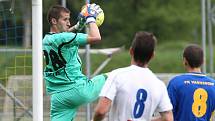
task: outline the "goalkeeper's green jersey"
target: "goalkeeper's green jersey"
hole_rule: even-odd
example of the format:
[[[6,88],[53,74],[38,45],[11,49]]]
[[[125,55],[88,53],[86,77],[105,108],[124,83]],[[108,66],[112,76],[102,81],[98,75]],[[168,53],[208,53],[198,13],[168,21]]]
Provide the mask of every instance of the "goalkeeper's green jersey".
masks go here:
[[[46,34],[43,40],[43,51],[46,64],[44,70],[44,77],[46,84],[46,89],[49,94],[50,94],[63,91],[68,90],[76,86],[84,84],[88,79],[87,78],[83,73],[82,75],[81,63],[82,65],[81,60],[78,54],[78,49],[80,45],[85,45],[87,42],[87,34],[77,33],[65,32],[61,32],[63,33],[50,33]]]

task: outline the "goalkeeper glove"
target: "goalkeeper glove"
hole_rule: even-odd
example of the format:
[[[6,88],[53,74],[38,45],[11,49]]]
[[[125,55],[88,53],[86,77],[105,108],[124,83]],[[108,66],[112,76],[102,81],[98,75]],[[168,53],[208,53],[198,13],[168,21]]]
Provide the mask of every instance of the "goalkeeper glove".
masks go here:
[[[97,17],[99,13],[103,12],[103,11],[100,7],[100,6],[95,4],[95,3],[91,4],[87,4],[87,6],[84,6],[79,16],[84,16],[82,17],[86,18],[86,22],[87,24],[93,22],[95,22],[96,18]]]
[[[86,22],[86,18],[82,16],[79,15],[78,17],[78,21],[76,25],[74,26],[76,31],[81,32],[79,31],[83,30],[84,26],[85,28]]]

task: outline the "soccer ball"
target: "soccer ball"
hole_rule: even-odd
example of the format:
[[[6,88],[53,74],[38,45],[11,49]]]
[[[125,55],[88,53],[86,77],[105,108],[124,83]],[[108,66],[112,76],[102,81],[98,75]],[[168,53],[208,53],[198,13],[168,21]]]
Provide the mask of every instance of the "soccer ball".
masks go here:
[[[101,26],[104,21],[104,12],[103,11],[99,13],[96,18],[96,24],[98,27]],[[86,6],[85,4],[82,8],[81,13],[84,15],[86,13],[87,9],[86,10]]]
[[[98,27],[101,26],[104,20],[104,12],[102,10],[101,14],[100,12],[96,18],[96,24]]]

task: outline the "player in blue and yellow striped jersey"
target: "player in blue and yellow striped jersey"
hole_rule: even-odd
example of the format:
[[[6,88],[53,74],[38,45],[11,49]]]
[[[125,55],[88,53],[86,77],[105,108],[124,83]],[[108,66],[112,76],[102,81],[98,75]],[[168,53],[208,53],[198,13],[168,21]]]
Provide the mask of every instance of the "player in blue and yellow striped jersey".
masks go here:
[[[89,7],[86,12],[87,12],[86,16],[82,16],[86,21],[86,25],[88,28],[89,32],[88,34],[80,33],[74,33],[70,32],[70,12],[68,9],[58,5],[51,7],[48,13],[48,20],[51,26],[50,33],[46,34],[43,40],[43,52],[45,57],[46,65],[44,71],[44,77],[46,84],[47,93],[51,94],[51,121],[73,121],[77,110],[79,106],[85,103],[88,103],[98,98],[99,93],[106,79],[106,75],[100,75],[93,78],[89,79],[82,73],[81,62],[80,58],[78,54],[78,50],[79,46],[81,46],[97,42],[101,40],[99,30],[95,22],[95,19],[99,12],[102,12],[102,10],[98,5],[94,4],[89,4]],[[80,29],[80,25],[77,23],[75,28]]]
[[[183,56],[183,63],[187,72],[187,73],[177,76],[170,80],[168,87],[168,90],[169,96],[173,105],[173,107],[174,121],[209,121],[215,108],[215,80],[207,76],[203,73],[201,71],[201,66],[203,63],[203,50],[198,46],[194,44],[188,46],[184,49]]]

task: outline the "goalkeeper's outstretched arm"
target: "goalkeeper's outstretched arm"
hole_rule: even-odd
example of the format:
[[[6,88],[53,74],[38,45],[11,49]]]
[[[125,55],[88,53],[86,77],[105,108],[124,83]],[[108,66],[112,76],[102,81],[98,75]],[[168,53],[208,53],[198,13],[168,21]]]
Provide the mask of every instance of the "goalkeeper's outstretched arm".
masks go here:
[[[89,29],[88,36],[88,43],[91,44],[96,43],[100,41],[101,41],[101,36],[98,28],[96,24],[97,23],[92,22],[94,23],[90,23],[87,25],[88,31]]]

